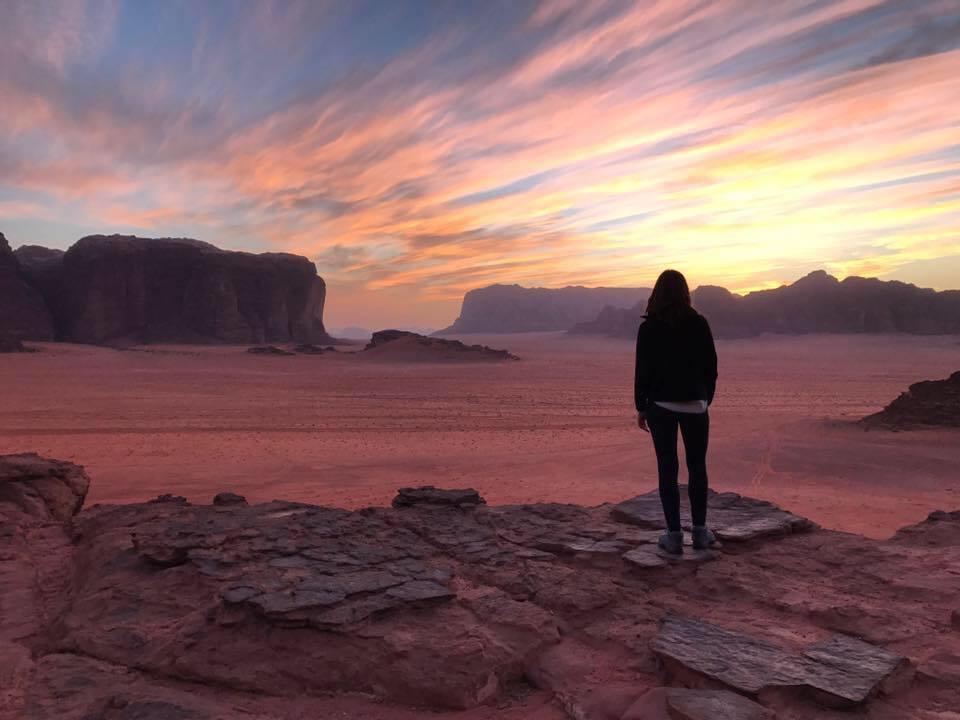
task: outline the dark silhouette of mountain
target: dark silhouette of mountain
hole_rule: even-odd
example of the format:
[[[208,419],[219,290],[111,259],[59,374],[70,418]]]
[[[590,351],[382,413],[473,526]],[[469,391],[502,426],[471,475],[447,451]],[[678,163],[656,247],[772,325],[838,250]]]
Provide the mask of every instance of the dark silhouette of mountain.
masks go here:
[[[12,254],[20,275],[45,303],[45,307],[54,320],[49,333],[20,334],[23,338],[42,339],[55,335],[61,340],[94,344],[124,342],[222,342],[245,343],[290,342],[328,342],[322,319],[326,288],[313,263],[301,256],[276,253],[255,254],[225,251],[202,241],[178,238],[149,239],[132,236],[86,236],[64,253],[30,245]],[[10,326],[4,311],[2,328]]]
[[[752,292],[742,297],[717,286],[701,286],[692,293],[694,305],[710,322],[715,334],[720,337],[744,337],[767,333],[799,334],[812,333],[893,333],[938,334],[960,333],[960,290],[951,290],[938,292],[897,281],[883,281],[873,278],[849,277],[841,282],[821,270],[813,272],[791,284],[774,289]],[[577,324],[570,332],[632,338],[644,316],[645,304],[639,303],[629,308],[606,307],[594,320]]]
[[[54,335],[53,318],[41,292],[32,282],[17,256],[11,249],[4,235],[0,232],[0,344],[12,347],[19,346],[19,340],[51,340]]]
[[[651,290],[643,288],[592,288],[573,286],[556,289],[522,287],[518,285],[495,285],[466,292],[460,315],[450,327],[437,331],[436,335],[464,333],[505,333],[567,330],[578,323],[593,319],[606,306],[627,306],[646,299]]]

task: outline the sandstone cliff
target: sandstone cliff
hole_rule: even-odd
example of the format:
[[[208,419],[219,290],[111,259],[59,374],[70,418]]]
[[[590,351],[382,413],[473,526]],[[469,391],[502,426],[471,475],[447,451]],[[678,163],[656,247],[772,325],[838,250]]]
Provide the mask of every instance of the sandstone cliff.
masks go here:
[[[55,320],[57,338],[66,341],[97,344],[119,342],[255,343],[274,342],[327,342],[322,318],[326,288],[313,263],[304,257],[275,253],[256,254],[224,251],[204,242],[187,239],[151,239],[117,235],[84,237],[64,253],[34,246],[19,248],[14,258],[37,297],[41,291]],[[40,339],[53,336],[51,328],[45,336],[35,333],[32,338]]]
[[[702,285],[693,292],[694,305],[710,322],[717,337],[742,337],[768,333],[802,334],[809,333],[899,333],[932,334],[960,333],[960,291],[952,290],[939,292],[896,281],[883,281],[872,278],[850,277],[840,281],[822,271],[816,271],[790,285],[740,296],[720,287]],[[645,303],[639,303],[629,308],[606,307],[594,320],[575,325],[570,332],[633,338],[645,312]]]
[[[50,311],[40,291],[34,286],[17,257],[12,251],[4,235],[0,232],[0,345],[13,346],[20,340],[48,340],[54,337],[54,326]]]
[[[577,286],[555,289],[522,287],[518,285],[494,285],[486,288],[469,291],[464,297],[460,316],[451,326],[434,334],[479,333],[504,333],[567,330],[577,323],[592,320],[604,306],[629,306],[646,299],[650,289],[636,288],[590,288]]]

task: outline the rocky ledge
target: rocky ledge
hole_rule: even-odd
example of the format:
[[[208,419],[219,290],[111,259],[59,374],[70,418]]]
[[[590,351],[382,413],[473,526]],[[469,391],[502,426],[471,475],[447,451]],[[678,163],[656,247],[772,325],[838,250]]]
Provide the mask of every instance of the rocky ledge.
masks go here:
[[[209,506],[166,494],[149,503],[79,509],[88,484],[81,468],[33,455],[0,460],[0,676],[0,718],[115,719],[277,718],[326,717],[377,720],[419,717],[608,720],[803,720],[857,717],[887,719],[955,720],[960,688],[960,513],[939,512],[885,542],[829,531],[765,502],[725,492],[711,497],[711,519],[724,545],[675,560],[658,555],[655,495],[592,508],[554,504],[488,506],[475,490],[403,489],[391,507],[353,511],[280,501],[252,505],[233,493],[220,493]]]

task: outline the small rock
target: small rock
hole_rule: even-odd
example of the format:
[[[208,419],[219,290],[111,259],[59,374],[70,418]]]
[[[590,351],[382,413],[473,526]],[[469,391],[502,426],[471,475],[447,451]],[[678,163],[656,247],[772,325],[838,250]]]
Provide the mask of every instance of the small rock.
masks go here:
[[[221,597],[224,602],[230,604],[238,604],[250,599],[255,596],[261,594],[261,590],[257,588],[247,585],[236,585],[227,588],[221,592]]]
[[[666,703],[669,716],[673,720],[774,720],[776,714],[761,705],[733,692],[721,690],[700,690],[676,688],[669,688],[666,693]]]
[[[151,503],[163,503],[186,504],[188,500],[183,496],[166,493],[159,495],[155,498],[149,501]]]
[[[254,346],[247,349],[246,353],[263,355],[284,356],[292,356],[296,353],[275,346],[269,345],[267,346]]]
[[[440,584],[430,581],[414,580],[388,590],[386,595],[407,602],[416,602],[449,600],[455,597],[455,593]]]
[[[228,506],[247,505],[247,501],[244,496],[228,491],[218,493],[213,499],[213,504],[217,506]]]
[[[333,605],[345,599],[344,593],[325,591],[293,590],[286,590],[262,594],[249,599],[248,602],[268,617],[282,617],[289,614]]]
[[[477,491],[471,488],[463,489],[442,489],[431,486],[423,486],[416,488],[401,488],[392,502],[393,507],[410,507],[418,505],[429,505],[452,506],[464,508],[474,507],[481,504],[485,504],[485,500],[481,497]]]
[[[645,547],[640,547],[623,554],[622,557],[625,561],[637,567],[644,568],[660,568],[668,565],[668,561],[659,555],[652,549]]]

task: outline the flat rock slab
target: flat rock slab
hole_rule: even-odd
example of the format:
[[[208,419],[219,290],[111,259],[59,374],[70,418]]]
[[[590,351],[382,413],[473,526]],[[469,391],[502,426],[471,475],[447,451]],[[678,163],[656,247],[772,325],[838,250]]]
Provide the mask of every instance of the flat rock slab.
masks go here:
[[[850,706],[862,703],[878,690],[882,682],[905,664],[906,660],[881,648],[847,636],[834,636],[797,654],[744,634],[727,630],[695,619],[671,617],[666,620],[651,645],[653,652],[669,666],[677,666],[744,693],[755,695],[769,688],[802,688],[810,691],[814,698],[828,706]]]
[[[769,536],[786,535],[810,530],[815,526],[807,519],[785,511],[768,502],[745,497],[735,493],[718,493],[710,491],[708,505],[708,524],[720,539],[734,542]],[[616,504],[611,511],[611,516],[618,521],[650,529],[658,529],[664,527],[664,516],[658,492],[653,491]],[[687,495],[685,489],[681,493],[681,515],[688,519],[690,515]],[[690,529],[690,524],[684,524],[685,529]]]
[[[414,488],[401,488],[392,502],[393,508],[410,507],[418,505],[429,505],[467,507],[473,507],[485,503],[485,501],[476,490],[470,488],[464,489],[441,489],[429,486]]]
[[[775,716],[774,712],[743,696],[732,692],[720,690],[700,690],[677,688],[669,688],[666,693],[666,704],[669,717],[673,720],[774,720]]]

